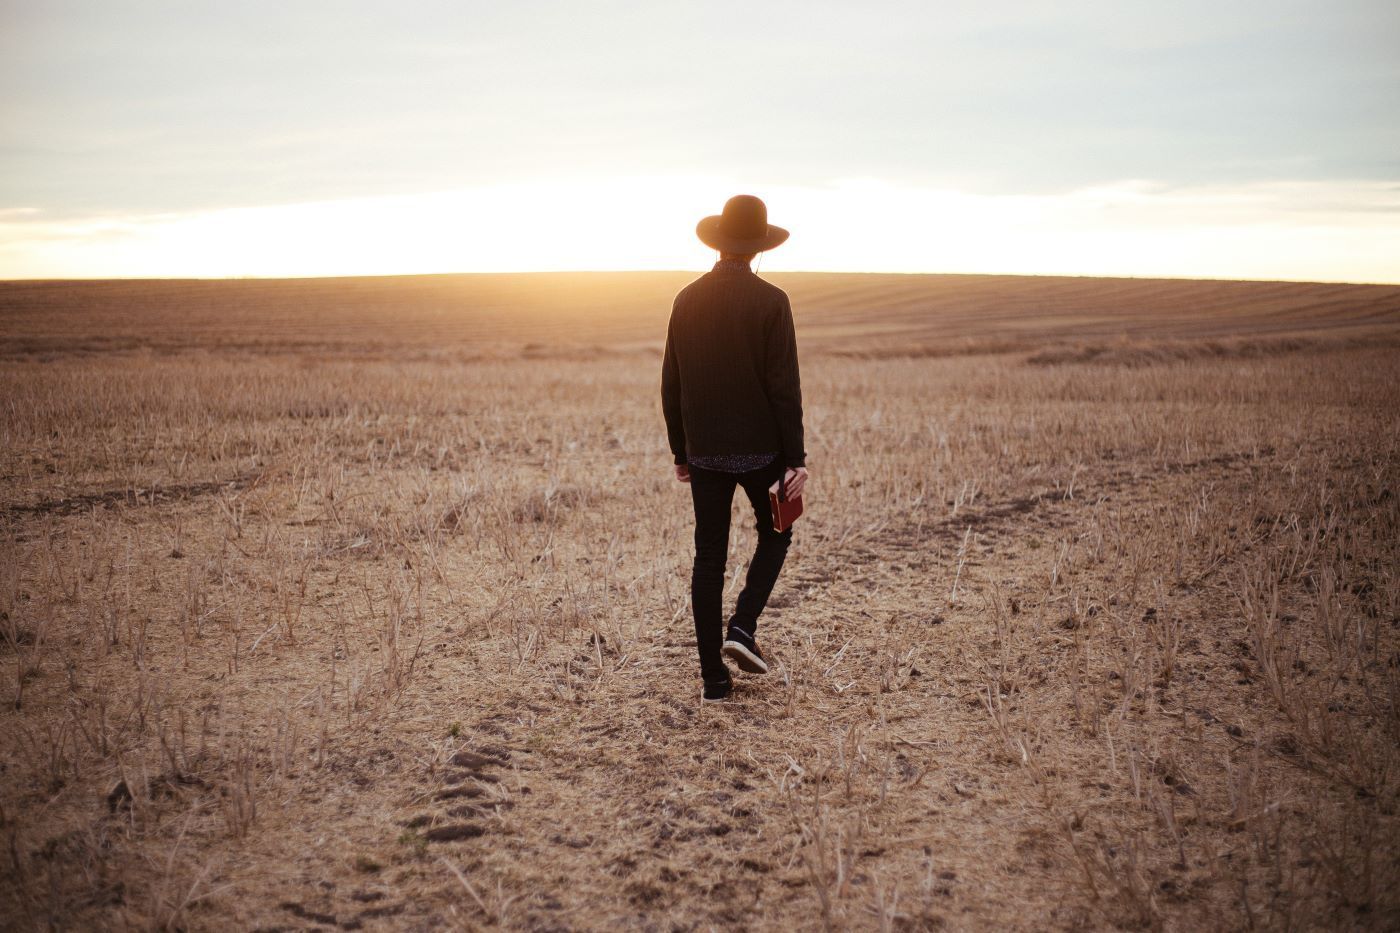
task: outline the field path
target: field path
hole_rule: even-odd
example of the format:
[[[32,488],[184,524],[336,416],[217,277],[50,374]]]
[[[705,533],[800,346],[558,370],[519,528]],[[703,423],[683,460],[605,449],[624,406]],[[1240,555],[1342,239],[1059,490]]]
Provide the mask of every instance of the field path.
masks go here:
[[[1093,907],[1078,887],[1065,888],[1065,845],[1037,776],[1011,753],[989,710],[988,684],[1003,675],[1006,707],[1057,711],[1067,705],[1062,674],[1073,654],[1066,593],[1037,601],[1040,584],[1052,576],[1061,528],[1091,526],[1093,512],[1177,501],[1203,487],[1238,491],[1271,463],[1271,453],[1243,452],[1178,464],[1110,464],[1081,476],[1072,493],[1040,488],[1004,501],[979,503],[943,521],[887,526],[834,547],[814,540],[791,559],[762,629],[776,668],[766,679],[741,675],[734,702],[709,707],[699,704],[688,613],[625,649],[589,642],[552,678],[523,676],[493,683],[510,698],[489,712],[464,713],[456,760],[396,789],[401,826],[473,880],[484,907],[532,928],[597,928],[682,924],[787,928],[820,925],[825,893],[834,923],[877,925],[880,904],[909,921],[993,929],[1103,922],[1117,907]],[[1184,734],[1225,751],[1238,744],[1225,725],[1251,720],[1252,687],[1185,686],[1161,701],[1183,709],[1211,709],[1212,727],[1202,731],[1200,715],[1178,716]],[[1118,777],[1089,770],[1072,776],[1107,802],[1127,792]],[[444,662],[430,672],[441,710],[455,710],[454,665]],[[1079,736],[1066,720],[1057,739],[1092,760],[1104,739]],[[1015,640],[1015,675],[999,669],[1004,639]],[[1209,872],[1202,863],[1178,871],[1181,891]],[[416,906],[425,921],[439,909],[431,897]],[[317,913],[347,915],[328,898]]]

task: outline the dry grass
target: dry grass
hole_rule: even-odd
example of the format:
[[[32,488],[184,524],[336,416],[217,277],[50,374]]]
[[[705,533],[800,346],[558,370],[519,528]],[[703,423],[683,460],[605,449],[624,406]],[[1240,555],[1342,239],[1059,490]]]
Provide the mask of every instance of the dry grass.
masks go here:
[[[4,484],[0,574],[0,915],[13,928],[691,928],[1394,928],[1400,921],[1400,472],[1400,289],[1274,284],[780,275],[797,306],[814,476],[811,502],[763,627],[776,672],[742,680],[734,704],[701,708],[688,609],[689,504],[670,474],[657,401],[657,335],[678,275],[0,286]],[[730,568],[741,572],[753,535],[738,528]]]

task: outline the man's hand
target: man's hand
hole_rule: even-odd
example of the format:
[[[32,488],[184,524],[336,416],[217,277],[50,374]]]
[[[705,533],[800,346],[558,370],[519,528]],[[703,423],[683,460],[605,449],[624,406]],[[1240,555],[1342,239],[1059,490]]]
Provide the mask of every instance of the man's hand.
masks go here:
[[[691,480],[689,468],[687,464],[676,464],[675,469],[676,479],[683,483],[689,483]]]
[[[808,475],[808,470],[804,467],[787,469],[785,478],[786,482],[786,493],[788,498],[798,498],[802,495]]]

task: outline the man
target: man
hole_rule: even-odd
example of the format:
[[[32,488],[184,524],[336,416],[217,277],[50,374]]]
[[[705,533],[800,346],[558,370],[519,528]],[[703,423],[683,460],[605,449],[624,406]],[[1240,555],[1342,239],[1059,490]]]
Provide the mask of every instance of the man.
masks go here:
[[[788,231],[768,224],[766,206],[756,197],[739,195],[726,202],[722,215],[706,217],[696,227],[700,240],[721,253],[712,270],[683,289],[675,299],[668,329],[661,385],[664,414],[678,481],[690,484],[695,516],[695,555],[692,578],[692,603],[705,701],[723,701],[733,690],[726,655],[747,673],[764,674],[769,669],[755,638],[757,622],[781,570],[793,533],[774,531],[767,490],[785,475],[789,497],[801,496],[806,480],[800,381],[794,327],[787,294],[759,278],[749,268],[753,257],[786,241]],[[723,589],[732,500],[736,485],[744,490],[754,510],[759,540],[726,634],[721,639]]]

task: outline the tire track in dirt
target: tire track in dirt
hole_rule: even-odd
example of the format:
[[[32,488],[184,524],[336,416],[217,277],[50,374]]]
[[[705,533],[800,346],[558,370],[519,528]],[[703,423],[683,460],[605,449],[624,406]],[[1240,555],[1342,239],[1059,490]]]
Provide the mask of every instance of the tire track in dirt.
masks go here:
[[[462,747],[448,757],[441,771],[425,789],[421,783],[410,792],[409,802],[400,809],[412,812],[395,822],[401,831],[397,838],[388,840],[396,847],[405,847],[421,859],[435,852],[450,851],[477,840],[489,846],[491,835],[501,833],[500,816],[515,806],[515,800],[503,791],[500,770],[511,766],[514,750],[501,745],[481,744],[474,748]],[[296,919],[310,924],[348,930],[398,927],[412,919],[420,921],[427,919],[410,893],[399,891],[404,897],[392,902],[383,890],[365,887],[341,895],[332,884],[319,897],[281,900],[277,906]],[[358,871],[377,873],[384,867],[371,858],[358,864]],[[260,927],[263,933],[286,927]]]
[[[933,542],[959,547],[972,533],[985,543],[1010,533],[1024,533],[1028,528],[1065,527],[1070,514],[1087,503],[1151,484],[1163,476],[1186,474],[1214,470],[1234,470],[1274,455],[1274,448],[1267,447],[1254,451],[1229,452],[1188,461],[1168,463],[1147,470],[1129,463],[1098,475],[1088,474],[1076,478],[1073,494],[1049,488],[1034,493],[1008,497],[976,507],[963,509],[948,517],[932,521],[906,516],[903,521],[889,524],[836,550],[817,549],[813,553],[820,565],[794,578],[794,582],[809,586],[834,582],[841,577],[843,568],[859,567],[892,555],[904,556]],[[799,604],[801,591],[780,598],[775,607],[785,609]]]
[[[29,504],[14,504],[6,507],[6,512],[13,516],[54,514],[59,515],[71,515],[109,506],[123,506],[132,507],[161,505],[224,492],[240,492],[254,488],[263,481],[267,471],[253,471],[239,474],[228,480],[117,489],[45,500]]]
[[[417,833],[425,843],[453,842],[474,839],[487,834],[490,829],[488,820],[515,806],[513,800],[492,796],[489,789],[500,781],[493,769],[508,766],[512,751],[501,746],[483,745],[476,749],[462,748],[448,759],[449,771],[445,779],[446,786],[432,794],[433,809],[418,814],[400,823],[406,830]]]
[[[702,707],[692,696],[694,642],[682,634],[689,620],[633,647],[641,660],[628,665],[615,646],[592,641],[579,656],[604,655],[584,671],[581,662],[519,680],[509,689],[512,699],[462,725],[467,742],[436,769],[414,778],[401,812],[399,842],[430,861],[440,856],[489,896],[487,878],[505,879],[511,892],[524,892],[513,909],[525,925],[643,926],[665,916],[679,923],[741,928],[755,919],[746,911],[763,902],[789,917],[815,899],[807,870],[791,849],[792,826],[773,782],[784,768],[781,750],[802,757],[821,754],[831,730],[851,726],[863,706],[811,684],[807,701],[784,711],[781,680],[749,688],[737,703],[721,708]],[[860,864],[906,874],[909,859],[934,859],[933,916],[997,917],[986,890],[974,882],[978,857],[956,848],[956,839],[998,820],[1009,775],[988,767],[986,713],[945,668],[919,660],[924,675],[888,697],[893,734],[913,737],[893,755],[896,793],[920,804],[903,833],[953,846],[930,857],[877,838],[859,849]],[[829,551],[814,548],[789,586],[785,611],[831,617],[824,605],[846,598],[822,586],[862,576],[867,563],[891,561],[893,577],[876,583],[900,592],[899,605],[917,604],[920,591],[936,592],[927,569],[899,562],[933,543],[956,549],[970,530],[981,541],[1065,526],[1098,502],[1188,475],[1242,469],[1272,451],[1231,453],[1168,464],[1100,462],[1079,475],[1073,496],[1052,489],[998,499],[930,523],[913,516]],[[1031,859],[1036,849],[999,836],[988,842],[1004,865]],[[879,621],[848,620],[840,638],[875,639]],[[448,896],[471,903],[454,881],[445,880]],[[575,685],[572,700],[551,692],[555,683]],[[521,768],[533,770],[528,789],[517,778]],[[436,896],[408,911],[432,911]],[[956,626],[975,624],[965,611]],[[751,882],[735,886],[735,872]]]

